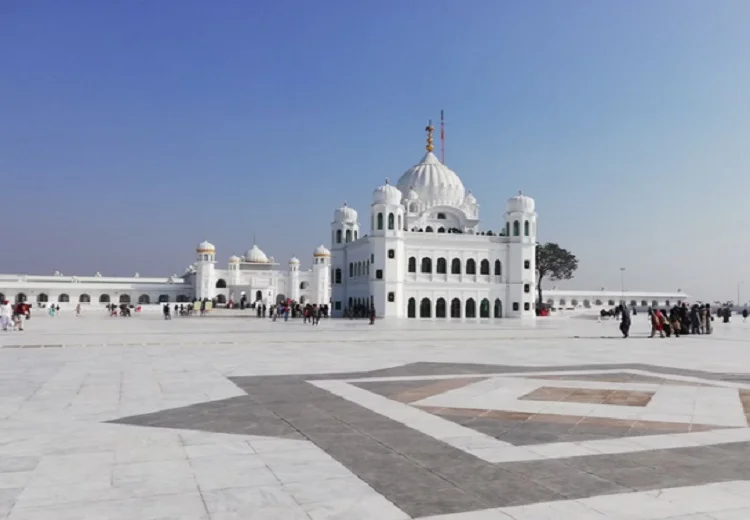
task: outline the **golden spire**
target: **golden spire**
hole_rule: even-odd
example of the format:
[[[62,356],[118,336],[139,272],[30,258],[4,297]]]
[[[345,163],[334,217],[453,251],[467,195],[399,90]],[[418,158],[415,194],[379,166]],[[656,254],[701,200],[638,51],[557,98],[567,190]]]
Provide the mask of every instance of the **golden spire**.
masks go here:
[[[427,133],[427,143],[426,150],[431,153],[434,149],[433,142],[433,134],[434,128],[432,125],[431,120],[430,120],[427,127],[426,126],[425,130]]]

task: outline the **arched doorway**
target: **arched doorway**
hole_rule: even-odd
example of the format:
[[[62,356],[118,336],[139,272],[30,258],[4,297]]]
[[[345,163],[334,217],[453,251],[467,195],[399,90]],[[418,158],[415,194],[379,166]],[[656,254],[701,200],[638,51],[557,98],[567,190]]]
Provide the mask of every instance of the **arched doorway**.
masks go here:
[[[48,295],[45,293],[41,293],[37,295],[37,303],[47,303],[48,301]],[[4,300],[2,299],[4,298],[0,297],[0,301]]]
[[[143,294],[139,296],[138,301],[139,304],[150,304],[150,298],[147,294]]]
[[[453,318],[461,318],[461,304],[460,299],[456,298],[454,298],[451,302],[450,317]]]
[[[121,294],[119,298],[119,303],[122,304],[130,304],[130,296],[127,294]]]
[[[262,291],[258,290],[255,295],[255,301],[263,300],[262,299]]]
[[[277,304],[281,304],[286,302],[286,296],[283,294],[278,294],[276,298],[276,302]],[[259,290],[256,294],[256,301],[262,299],[257,295],[261,294]]]
[[[90,303],[91,300],[89,295],[87,294],[81,294],[79,297],[79,302],[82,303]]]
[[[407,311],[407,317],[410,318],[416,318],[416,302],[415,298],[409,298],[408,302]]]
[[[23,303],[27,301],[27,297],[26,297],[25,293],[17,293],[15,299],[15,303]]]
[[[429,298],[423,298],[420,303],[420,318],[431,318],[431,302]]]
[[[216,299],[218,304],[226,304],[227,300],[226,301],[226,296],[222,294],[219,294]]]
[[[99,298],[99,302],[102,303],[110,303],[110,298],[108,294],[102,294]]]
[[[480,318],[489,318],[490,316],[490,304],[489,300],[485,298],[481,300],[480,307]]]
[[[61,303],[68,303],[70,300],[69,295],[65,293],[58,295],[58,302]]]
[[[300,297],[300,302],[301,304],[305,304],[307,301],[308,300],[306,296],[304,296],[304,295]]]
[[[165,294],[161,294],[163,295],[159,295],[158,299],[159,303],[168,303],[169,301],[169,296]]]
[[[494,303],[494,317],[497,318],[502,318],[502,302],[500,299],[496,299]]]
[[[446,302],[444,298],[438,298],[436,302],[436,309],[435,314],[437,318],[445,318],[446,316]]]
[[[470,298],[466,300],[466,306],[465,317],[468,318],[475,318],[476,316],[476,304],[474,298]]]

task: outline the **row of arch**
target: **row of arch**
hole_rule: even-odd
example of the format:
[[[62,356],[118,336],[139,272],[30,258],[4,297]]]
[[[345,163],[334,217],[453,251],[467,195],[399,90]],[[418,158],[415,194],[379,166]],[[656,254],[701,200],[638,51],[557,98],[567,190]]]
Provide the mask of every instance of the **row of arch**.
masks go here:
[[[433,273],[433,260],[429,257],[423,257],[420,262],[420,273]],[[447,260],[441,256],[435,263],[435,273],[440,274],[447,274]],[[477,270],[476,260],[471,258],[466,261],[465,270],[465,274],[470,275],[475,275]],[[451,267],[450,274],[462,274],[462,261],[458,258],[454,258],[451,262]],[[488,259],[483,259],[480,263],[479,275],[490,275],[490,263]],[[408,273],[417,273],[417,260],[415,256],[408,259]],[[494,261],[494,276],[502,276],[502,265],[499,259]]]
[[[45,293],[39,293],[36,297],[36,303],[50,303],[49,296]],[[121,294],[118,298],[118,303],[123,304],[128,304],[132,303],[130,294]],[[71,299],[67,293],[62,293],[58,295],[56,303],[69,303]],[[146,294],[142,294],[137,299],[137,303],[142,304],[151,304],[151,297]],[[88,293],[80,294],[77,301],[80,303],[91,303],[91,297]],[[25,293],[16,293],[15,300],[17,304],[29,301]],[[109,294],[101,294],[98,299],[98,303],[113,303]],[[163,294],[158,297],[158,303],[165,303],[170,301],[169,295]],[[184,295],[179,295],[175,298],[177,302],[186,302],[190,301],[188,297]],[[2,294],[0,294],[0,301],[6,297]]]
[[[349,262],[349,277],[365,276],[369,276],[370,272],[370,262],[368,259],[367,261],[353,262]]]
[[[407,318],[432,318],[434,313],[434,317],[439,318],[491,318],[489,317],[499,318],[503,318],[503,307],[501,299],[495,299],[494,304],[491,309],[490,300],[486,298],[482,299],[479,304],[479,314],[477,317],[477,303],[473,298],[469,298],[462,303],[459,298],[453,298],[450,303],[450,307],[447,307],[447,300],[441,297],[436,299],[434,307],[431,298],[422,298],[417,309],[417,300],[413,297],[408,299],[407,306]]]
[[[580,302],[576,298],[570,300],[570,305],[575,307],[581,303],[584,307],[589,308],[591,307],[591,300],[585,299]],[[646,300],[640,300],[640,306],[644,307],[650,306],[657,307],[661,304],[656,300],[652,300],[650,303]],[[619,304],[620,302],[610,298],[606,304],[611,307]],[[597,299],[593,302],[595,306],[600,306],[604,304],[602,299]],[[567,299],[561,298],[558,303],[558,305],[563,306],[567,305]],[[630,300],[629,306],[634,307],[638,306],[638,302],[635,300]],[[556,300],[548,298],[547,303],[549,305],[554,305]],[[665,306],[670,306],[670,300],[666,300],[664,303]]]
[[[389,213],[387,217],[387,229],[390,230],[398,229],[402,229],[402,216],[398,214],[398,223],[396,227],[396,217],[393,213]],[[379,212],[376,217],[376,230],[384,230],[384,214]]]
[[[519,220],[514,220],[512,226],[513,232],[513,236],[521,236],[521,225]],[[523,223],[523,235],[528,237],[530,234],[530,230],[531,226],[529,221],[525,220]],[[511,228],[511,223],[506,221],[506,236],[510,236]]]
[[[358,240],[358,230],[346,230],[344,235],[340,229],[335,231],[335,243],[342,243],[342,241],[345,237],[345,242],[347,243]]]

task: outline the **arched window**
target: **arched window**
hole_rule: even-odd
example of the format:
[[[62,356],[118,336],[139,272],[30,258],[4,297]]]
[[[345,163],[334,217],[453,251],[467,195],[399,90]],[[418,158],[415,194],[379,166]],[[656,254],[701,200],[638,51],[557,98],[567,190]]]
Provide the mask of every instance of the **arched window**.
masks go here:
[[[262,291],[258,290],[255,295],[255,301],[260,301],[264,298],[263,297]]]
[[[27,296],[24,294],[26,293],[17,293],[16,295],[15,302],[18,303],[23,303],[27,301]]]
[[[227,287],[226,281],[223,279],[219,279],[216,283],[216,288],[222,288],[222,289]]]
[[[502,318],[502,302],[500,299],[496,299],[494,305],[494,318]]]
[[[437,274],[446,274],[447,272],[447,263],[446,259],[441,257],[437,259],[436,270]]]
[[[378,230],[382,230],[383,228],[383,215],[382,213],[378,213],[377,216],[377,228]]]
[[[578,304],[578,300],[576,299],[572,299],[571,301],[571,305],[574,307],[576,307]]]
[[[494,275],[497,276],[501,276],[502,274],[502,265],[500,261],[501,260],[496,260],[494,264]]]
[[[300,297],[300,304],[305,304],[307,301],[307,297],[303,295],[303,296]]]
[[[460,259],[456,258],[455,257],[452,261],[451,268],[451,274],[461,274],[461,263]]]
[[[445,233],[445,228],[443,227],[439,227],[437,231],[437,233]]]
[[[465,317],[470,318],[475,318],[476,316],[476,304],[474,298],[470,298],[466,300],[466,304]]]
[[[122,304],[129,304],[131,301],[130,296],[127,294],[121,294],[119,298],[119,303]]]
[[[147,294],[143,294],[139,296],[138,301],[139,304],[149,304],[150,302],[150,298]]]
[[[583,302],[583,304],[584,308],[588,308],[587,309],[591,307],[591,303],[590,300],[586,299]]]
[[[389,213],[388,216],[388,229],[390,230],[394,230],[395,226],[395,217],[393,213]]]
[[[351,261],[349,264],[349,276],[350,278],[353,277],[354,273],[354,269],[353,264]]]
[[[359,231],[355,230],[353,232],[353,238],[355,242],[358,238],[358,232]]]
[[[642,300],[641,302],[641,306],[643,307],[647,307],[648,306],[648,302],[646,300]]]
[[[227,303],[226,296],[223,294],[219,294],[216,298],[217,304],[225,304]]]
[[[601,306],[603,302],[602,301],[601,299],[596,299],[595,301],[595,305],[597,306]]]
[[[190,300],[187,295],[178,295],[176,299],[177,302],[180,303],[186,303],[190,301]]]
[[[486,298],[481,301],[480,306],[480,318],[489,318],[490,316],[490,303],[489,299],[486,299]]]
[[[427,226],[425,229],[425,232],[433,232],[433,228],[431,226]]]
[[[487,259],[483,259],[480,264],[480,274],[483,275],[489,275],[490,273],[490,265],[488,260]]]
[[[476,263],[474,259],[468,259],[466,265],[466,274],[471,275],[475,275],[476,273]]]
[[[431,258],[427,257],[421,259],[421,272],[424,273],[431,273],[432,271],[432,265]]]
[[[431,302],[429,298],[422,298],[420,305],[420,318],[431,318]]]
[[[300,289],[303,290],[307,289],[309,286],[309,282],[305,281],[304,281],[300,283]]]
[[[169,301],[169,296],[166,294],[161,294],[160,296],[159,294],[158,301],[160,303],[168,303]]]
[[[519,236],[520,234],[520,224],[518,220],[517,220],[513,222],[513,236]]]
[[[101,303],[110,303],[110,296],[107,294],[102,294],[101,296],[100,294],[99,301]]]
[[[653,300],[652,303],[652,307],[656,308],[657,306],[658,308],[658,302],[657,300]]]
[[[510,236],[510,223],[508,222],[506,222],[506,226],[505,233],[506,236]]]
[[[345,239],[346,243],[348,243],[352,241],[352,231],[347,229],[345,233]]]
[[[336,284],[341,284],[342,282],[342,272],[340,268],[337,268],[335,271],[335,275],[334,279]]]
[[[414,257],[409,257],[408,262],[408,272],[412,273],[416,273],[417,269],[416,268],[416,258]]]
[[[58,302],[61,303],[66,303],[70,301],[69,295],[64,293],[58,296]]]
[[[398,215],[398,229],[401,230],[402,228],[402,216],[400,215]]]
[[[87,294],[81,294],[79,297],[79,302],[82,303],[90,303],[91,300],[89,295]]]
[[[408,302],[407,311],[407,317],[410,318],[416,318],[416,302],[415,298],[409,298]]]
[[[438,318],[445,318],[446,316],[446,303],[445,299],[441,297],[437,299],[436,303],[436,307],[435,316]]]
[[[37,302],[40,303],[47,303],[48,301],[48,295],[44,293],[41,293],[37,295]],[[5,298],[0,298],[0,300],[4,299]]]
[[[631,300],[629,305],[632,307],[635,307],[637,304],[636,300]]]
[[[560,299],[559,304],[562,308],[563,307],[566,305],[566,300],[564,299]]]
[[[341,231],[340,229],[336,231],[336,243],[341,243],[342,241],[342,229]]]
[[[530,224],[528,220],[524,221],[524,236],[530,236]]]
[[[614,306],[615,304],[615,300],[611,299],[607,301],[609,306]],[[645,301],[644,302],[645,304]]]
[[[461,302],[458,298],[454,298],[451,302],[451,306],[450,313],[451,318],[460,318],[461,316]]]
[[[370,272],[370,262],[371,261],[367,260],[366,265],[366,275],[369,276]]]

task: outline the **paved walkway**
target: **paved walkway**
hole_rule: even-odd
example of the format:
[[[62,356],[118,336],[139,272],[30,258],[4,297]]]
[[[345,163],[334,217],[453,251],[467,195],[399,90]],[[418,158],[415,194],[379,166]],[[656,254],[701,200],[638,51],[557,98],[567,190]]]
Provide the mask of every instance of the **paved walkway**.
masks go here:
[[[154,313],[121,320],[90,311],[80,318],[35,316],[24,331],[0,334],[0,518],[25,519],[399,520],[412,519],[448,520],[633,519],[748,520],[750,512],[750,323],[717,324],[714,336],[646,339],[646,320],[636,316],[633,339],[618,339],[614,322],[552,318],[529,324],[511,320],[472,323],[405,321],[398,322],[324,321],[319,327],[221,315],[164,320]]]

